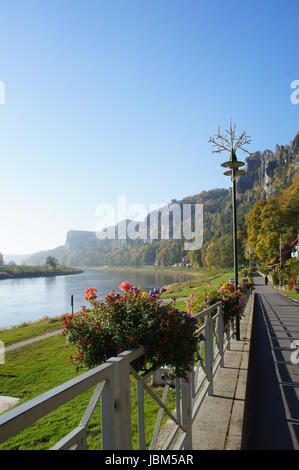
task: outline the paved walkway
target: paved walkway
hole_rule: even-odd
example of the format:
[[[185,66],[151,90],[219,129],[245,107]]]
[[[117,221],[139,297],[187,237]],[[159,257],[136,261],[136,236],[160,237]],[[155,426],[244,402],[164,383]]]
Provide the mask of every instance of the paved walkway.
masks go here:
[[[254,280],[256,297],[252,333],[246,398],[244,428],[242,448],[247,449],[283,450],[284,449],[299,449],[299,365],[291,364],[290,357],[292,351],[290,347],[291,341],[299,339],[299,307],[298,303],[284,297],[275,291],[269,286],[264,286],[264,279],[259,274],[255,274]]]
[[[5,352],[7,352],[26,346],[43,340],[59,334],[64,330],[60,329],[51,332],[22,341],[12,344],[6,347],[5,348]]]
[[[230,351],[226,350],[224,357],[224,368],[219,368],[216,373],[214,379],[214,394],[211,396],[206,396],[194,420],[192,429],[193,435],[193,449],[200,450],[240,450],[241,448],[244,410],[248,367],[252,320],[252,301],[250,300],[246,308],[246,314],[240,323],[240,342],[232,338]]]

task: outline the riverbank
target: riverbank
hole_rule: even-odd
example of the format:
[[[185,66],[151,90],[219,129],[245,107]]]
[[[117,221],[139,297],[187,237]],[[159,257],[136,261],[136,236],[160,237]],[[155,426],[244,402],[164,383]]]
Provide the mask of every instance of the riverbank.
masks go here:
[[[45,265],[43,266],[29,266],[21,265],[11,266],[5,265],[0,267],[0,280],[13,279],[38,278],[36,277],[48,277],[70,275],[83,273],[83,269],[73,268],[58,265],[54,267]]]
[[[149,273],[160,274],[165,274],[173,276],[178,277],[178,281],[182,281],[190,278],[190,279],[195,278],[199,276],[199,270],[191,268],[183,267],[158,267],[150,265],[151,266],[110,266],[105,266],[96,267],[84,266],[80,266],[77,268],[84,270],[102,272],[133,273],[141,273],[145,274]]]

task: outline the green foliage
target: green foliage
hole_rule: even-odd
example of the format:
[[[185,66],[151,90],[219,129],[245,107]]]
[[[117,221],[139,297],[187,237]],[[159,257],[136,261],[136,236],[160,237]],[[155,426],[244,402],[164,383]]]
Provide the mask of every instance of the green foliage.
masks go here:
[[[205,259],[206,266],[210,269],[214,267],[225,268],[229,267],[233,265],[233,243],[232,234],[230,233],[217,237],[213,237],[207,248]],[[238,248],[239,259],[242,259],[242,254],[243,252],[241,243],[239,243]]]
[[[224,321],[225,325],[238,316],[241,317],[245,308],[244,295],[246,292],[247,287],[239,288],[236,292],[233,285],[227,283],[217,288],[212,288],[199,292],[195,291],[192,295],[191,293],[187,305],[187,312],[195,314],[216,303],[222,301]]]
[[[159,265],[166,266],[171,266],[181,261],[185,253],[182,243],[178,241],[165,241],[161,243],[160,247],[157,252],[156,259]]]
[[[58,260],[55,258],[51,256],[48,256],[46,259],[45,264],[53,267],[56,267],[58,263]]]
[[[247,248],[253,249],[256,259],[263,264],[274,264],[279,261],[280,253],[280,240],[282,245],[293,239],[297,235],[299,219],[299,174],[294,179],[292,185],[278,195],[256,203],[246,217],[248,237],[247,238]]]
[[[0,266],[0,279],[26,278],[31,277],[43,277],[63,275],[72,274],[76,274],[82,272],[81,270],[59,265],[53,267],[49,265],[40,266],[10,265]]]
[[[165,365],[174,369],[175,377],[185,377],[192,365],[197,349],[198,338],[196,332],[197,321],[191,316],[184,312],[177,310],[173,304],[163,304],[159,299],[160,290],[147,294],[134,287],[128,282],[123,282],[120,287],[124,295],[111,293],[106,296],[105,302],[96,300],[96,290],[91,288],[86,291],[85,298],[89,299],[92,308],[88,311],[84,310],[78,314],[67,316],[64,321],[64,333],[67,337],[68,342],[77,346],[78,350],[71,359],[78,366],[83,365],[90,368],[105,362],[110,356],[115,356],[122,351],[142,345],[146,348],[147,366],[155,368]]]

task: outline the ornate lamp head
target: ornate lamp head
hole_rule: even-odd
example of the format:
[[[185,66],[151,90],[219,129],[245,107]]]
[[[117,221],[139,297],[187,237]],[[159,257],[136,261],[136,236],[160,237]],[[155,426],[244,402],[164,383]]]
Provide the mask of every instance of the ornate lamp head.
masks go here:
[[[222,134],[219,126],[217,133],[214,137],[210,137],[209,142],[213,144],[213,148],[212,152],[220,154],[223,151],[228,151],[230,154],[230,160],[221,164],[221,166],[225,168],[229,168],[230,169],[223,174],[229,176],[239,176],[245,173],[244,169],[243,171],[238,169],[246,164],[245,163],[237,160],[236,150],[239,149],[246,153],[250,153],[243,147],[251,143],[251,138],[246,134],[245,130],[241,133],[239,137],[236,137],[236,125],[232,126],[232,122],[230,118],[229,125],[229,129],[224,131],[227,134]]]

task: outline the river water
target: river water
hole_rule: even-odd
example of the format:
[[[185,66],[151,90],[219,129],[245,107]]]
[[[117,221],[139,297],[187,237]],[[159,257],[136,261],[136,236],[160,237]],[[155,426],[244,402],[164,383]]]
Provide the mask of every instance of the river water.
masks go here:
[[[122,281],[127,280],[138,286],[140,285],[146,290],[168,284],[177,281],[175,275],[159,272],[131,271],[127,272],[107,271],[85,271],[81,274],[43,278],[36,278],[5,280],[0,280],[0,328],[4,328],[20,324],[24,322],[37,320],[47,315],[49,317],[71,312],[70,299],[71,295],[74,295],[74,311],[78,310],[81,306],[87,304],[83,296],[86,288],[93,287],[98,289],[98,297],[102,299],[107,293],[113,289],[117,291],[119,286]]]

